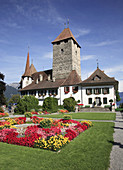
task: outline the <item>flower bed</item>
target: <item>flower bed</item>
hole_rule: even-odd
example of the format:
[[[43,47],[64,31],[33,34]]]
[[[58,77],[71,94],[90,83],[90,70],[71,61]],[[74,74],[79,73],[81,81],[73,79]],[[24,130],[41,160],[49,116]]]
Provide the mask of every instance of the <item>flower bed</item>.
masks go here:
[[[6,117],[10,115],[7,113],[0,113],[0,117]]]
[[[8,125],[10,129],[6,126],[6,128],[0,130],[0,141],[3,142],[11,144],[15,144],[18,145],[31,147],[50,150],[54,151],[58,151],[81,133],[86,130],[90,127],[92,126],[92,122],[88,121],[84,121],[80,122],[73,120],[68,120],[60,119],[58,120],[38,118],[35,116],[32,118],[35,123],[41,123],[38,125],[32,125],[27,127],[23,127],[15,129],[11,128],[13,122],[14,123],[22,120],[25,121],[22,118],[17,121],[17,118],[13,120],[8,119],[8,124]],[[5,122],[1,122],[4,124],[7,122],[6,120]]]

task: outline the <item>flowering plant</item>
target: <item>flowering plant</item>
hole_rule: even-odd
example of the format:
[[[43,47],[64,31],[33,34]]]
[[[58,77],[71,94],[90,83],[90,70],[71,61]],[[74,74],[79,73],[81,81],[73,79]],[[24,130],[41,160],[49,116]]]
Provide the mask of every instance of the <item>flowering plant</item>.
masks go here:
[[[30,112],[26,112],[24,113],[25,117],[32,117],[32,113]]]

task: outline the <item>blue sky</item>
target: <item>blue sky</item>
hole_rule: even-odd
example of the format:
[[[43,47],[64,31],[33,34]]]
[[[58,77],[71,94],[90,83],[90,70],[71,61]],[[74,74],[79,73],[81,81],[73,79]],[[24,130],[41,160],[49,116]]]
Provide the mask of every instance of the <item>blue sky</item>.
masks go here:
[[[33,59],[33,63],[37,70],[39,71],[52,68],[53,47],[51,43],[62,31],[64,28],[64,24],[68,17],[70,22],[69,27],[73,34],[77,40],[81,47],[81,66],[82,80],[86,79],[96,68],[97,58],[99,62],[99,68],[105,72],[109,76],[114,77],[120,82],[120,86],[119,90],[123,92],[123,0],[0,0],[0,72],[4,73],[6,83],[19,82],[23,73],[24,73],[28,48],[29,45],[30,59],[30,63]]]

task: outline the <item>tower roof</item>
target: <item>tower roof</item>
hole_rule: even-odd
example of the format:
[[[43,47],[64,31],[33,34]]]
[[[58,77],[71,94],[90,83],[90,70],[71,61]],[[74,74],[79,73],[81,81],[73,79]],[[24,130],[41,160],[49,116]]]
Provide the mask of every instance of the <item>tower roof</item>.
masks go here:
[[[37,72],[37,71],[34,66],[35,65],[31,64],[30,69],[30,71],[31,75],[36,72]]]
[[[28,51],[27,58],[27,59],[25,71],[23,75],[23,77],[30,77],[31,75],[30,69],[29,58],[29,53]]]
[[[81,49],[81,46],[80,46],[75,38],[72,33],[70,29],[69,28],[65,28],[53,42],[52,40],[52,44],[56,42],[57,42],[67,39],[72,38],[77,44]]]

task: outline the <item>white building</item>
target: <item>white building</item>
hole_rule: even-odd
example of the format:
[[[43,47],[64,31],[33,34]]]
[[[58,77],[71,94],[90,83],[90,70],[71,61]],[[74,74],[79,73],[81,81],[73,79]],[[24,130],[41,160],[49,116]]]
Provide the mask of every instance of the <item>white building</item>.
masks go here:
[[[102,71],[97,67],[96,71],[87,79],[83,81],[81,80],[81,76],[80,53],[80,46],[74,37],[72,33],[69,28],[65,28],[57,38],[52,42],[53,46],[53,68],[54,69],[37,72],[33,64],[32,63],[30,67],[29,60],[29,53],[28,51],[26,66],[24,74],[22,76],[20,84],[20,88],[21,95],[34,95],[39,100],[39,104],[42,105],[45,98],[50,96],[58,99],[58,105],[62,105],[64,99],[70,97],[74,97],[76,101],[80,100],[80,103],[84,105],[84,106],[89,105],[91,106],[89,107],[98,106],[103,107],[110,104],[109,100],[112,99],[114,104],[115,102],[116,104],[116,90],[118,90],[118,81],[117,81],[113,78],[109,77]]]

